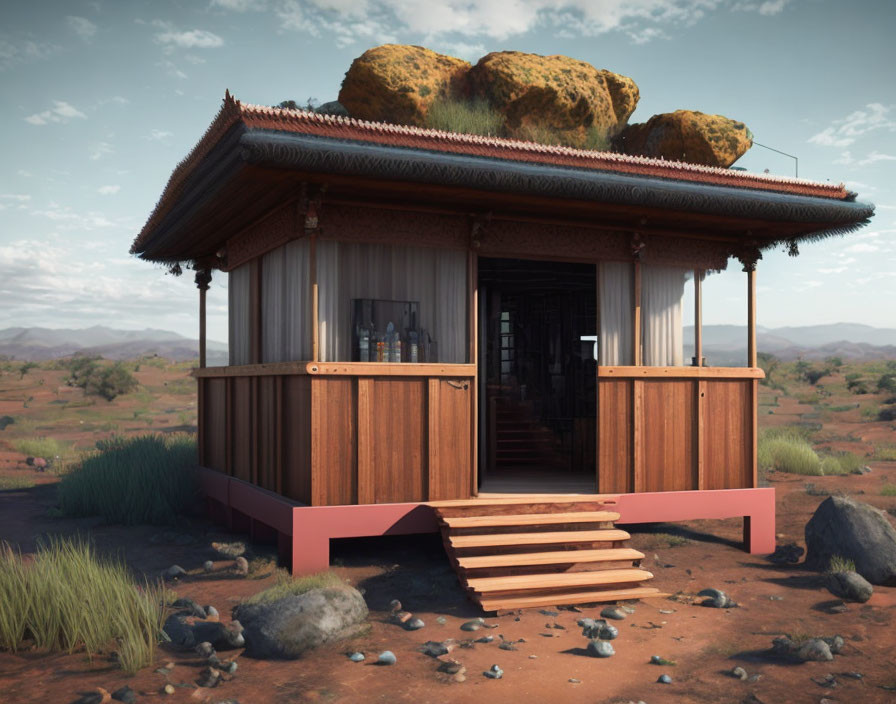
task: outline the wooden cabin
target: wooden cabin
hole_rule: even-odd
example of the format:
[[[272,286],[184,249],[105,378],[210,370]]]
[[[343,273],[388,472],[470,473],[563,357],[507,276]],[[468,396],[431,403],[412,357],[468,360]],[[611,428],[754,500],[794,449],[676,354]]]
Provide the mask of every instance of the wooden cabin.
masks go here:
[[[529,524],[548,525],[544,512],[561,514],[566,528],[587,524],[622,533],[609,524],[743,516],[747,548],[760,553],[774,549],[774,493],[757,485],[756,456],[758,366],[756,360],[756,269],[763,250],[849,232],[866,223],[874,211],[842,186],[665,161],[353,120],[308,112],[244,105],[227,94],[222,109],[190,155],[177,168],[131,251],[145,260],[195,268],[200,301],[199,428],[199,462],[206,492],[232,523],[277,532],[296,572],[326,568],[329,538],[433,530],[440,521],[450,553],[470,530],[450,525],[463,518],[520,532],[495,516],[530,515]],[[745,271],[748,365],[735,368],[704,365],[701,344],[701,283],[708,272],[723,270],[733,261]],[[205,367],[205,293],[211,276],[228,276],[230,365]],[[694,356],[683,357],[682,294],[688,280],[695,289]]]

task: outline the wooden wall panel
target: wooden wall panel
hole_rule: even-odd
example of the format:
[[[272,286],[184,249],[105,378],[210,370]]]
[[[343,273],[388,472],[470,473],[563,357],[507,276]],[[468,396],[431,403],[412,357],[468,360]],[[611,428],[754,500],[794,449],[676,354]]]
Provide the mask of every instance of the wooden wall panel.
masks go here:
[[[751,393],[753,380],[715,380],[707,384],[704,398],[703,459],[704,489],[749,488],[753,483],[753,414]]]
[[[472,381],[468,379],[445,379],[429,378],[428,421],[428,499],[433,500],[463,498],[469,497],[472,481],[472,459],[471,414],[474,389]]]
[[[644,468],[643,486],[636,487],[638,491],[667,491],[697,489],[695,441],[696,400],[693,380],[652,380],[635,381],[643,385],[641,409],[641,417],[635,419],[640,425],[639,439],[641,460]]]
[[[277,491],[277,472],[279,464],[280,445],[278,435],[278,393],[277,389],[278,377],[272,376],[258,377],[257,402],[258,415],[257,424],[257,485],[272,491]]]
[[[633,491],[632,476],[633,463],[632,448],[633,415],[632,402],[632,381],[625,379],[600,379],[598,389],[598,493],[627,493]]]
[[[311,419],[312,423],[311,492],[313,505],[347,505],[357,503],[357,398],[355,388],[357,381],[351,377],[316,377],[311,379]],[[376,408],[378,424],[381,409]]]
[[[231,404],[232,475],[246,481],[252,481],[253,450],[252,443],[253,410],[252,406],[251,377],[237,377],[232,380]]]
[[[383,503],[427,500],[427,488],[427,392],[428,380],[424,378],[381,378],[374,381],[372,408],[372,437],[374,464],[375,503]]]
[[[203,396],[201,401],[203,405],[203,426],[204,466],[226,473],[226,395],[225,390],[226,380],[221,378],[202,379]]]
[[[289,498],[310,505],[312,500],[311,495],[311,378],[307,376],[292,375],[282,377],[282,444],[283,448],[282,469],[282,493]]]

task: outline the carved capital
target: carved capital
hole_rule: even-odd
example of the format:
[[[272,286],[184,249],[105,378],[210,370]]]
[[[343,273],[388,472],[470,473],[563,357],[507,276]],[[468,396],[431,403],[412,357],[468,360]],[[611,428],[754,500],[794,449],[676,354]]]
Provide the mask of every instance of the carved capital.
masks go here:
[[[206,268],[197,269],[195,276],[195,282],[198,289],[202,291],[206,291],[209,289],[212,278],[211,270]]]
[[[295,228],[297,233],[302,232],[306,235],[316,233],[320,228],[320,219],[323,207],[323,197],[327,188],[326,184],[313,184],[303,183],[301,194],[297,203],[297,211],[300,227]]]
[[[742,263],[744,272],[755,271],[757,262],[762,259],[762,254],[758,246],[758,242],[754,240],[748,240],[743,242],[742,246],[732,254]]]
[[[632,235],[630,246],[632,257],[634,261],[640,261],[647,246],[646,237],[640,233],[636,232]]]
[[[486,232],[487,227],[491,223],[492,215],[491,211],[483,214],[470,214],[470,240],[469,245],[472,249],[477,250],[481,247],[482,239]]]

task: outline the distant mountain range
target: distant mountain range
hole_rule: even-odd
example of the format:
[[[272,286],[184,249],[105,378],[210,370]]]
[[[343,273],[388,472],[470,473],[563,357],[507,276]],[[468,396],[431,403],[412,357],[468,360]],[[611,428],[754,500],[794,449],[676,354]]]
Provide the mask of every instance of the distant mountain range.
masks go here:
[[[193,340],[173,332],[155,329],[133,330],[119,330],[103,326],[79,329],[52,329],[35,327],[27,328],[19,327],[0,330],[0,356],[21,360],[40,361],[64,357],[77,353],[88,355],[96,355],[113,360],[130,359],[153,354],[175,361],[185,361],[198,358],[198,340]],[[227,365],[227,344],[209,340],[207,344],[207,364],[212,365]]]
[[[834,356],[857,361],[877,359],[896,359],[896,329],[875,327],[850,323],[796,327],[765,328],[761,326],[757,327],[758,348],[760,352],[769,353],[785,361],[790,361],[801,357],[807,360],[820,360]],[[703,353],[709,365],[720,366],[745,364],[747,351],[747,331],[745,326],[727,325],[705,325],[703,329]],[[693,326],[686,326],[684,333],[686,358],[693,357]]]
[[[198,359],[198,342],[169,331],[153,329],[137,330],[119,330],[103,326],[82,329],[10,328],[0,330],[0,356],[21,360],[48,360],[80,353],[118,360],[155,354],[176,361]],[[832,355],[852,360],[896,359],[896,329],[845,323],[827,325],[772,328],[759,327],[757,332],[759,351],[773,354],[786,362],[801,357],[807,360],[821,360]],[[703,329],[703,351],[709,365],[718,366],[746,364],[746,326],[724,325],[705,325]],[[227,344],[209,340],[207,344],[207,361],[209,365],[227,365]],[[687,326],[684,332],[686,360],[693,356],[693,327]]]

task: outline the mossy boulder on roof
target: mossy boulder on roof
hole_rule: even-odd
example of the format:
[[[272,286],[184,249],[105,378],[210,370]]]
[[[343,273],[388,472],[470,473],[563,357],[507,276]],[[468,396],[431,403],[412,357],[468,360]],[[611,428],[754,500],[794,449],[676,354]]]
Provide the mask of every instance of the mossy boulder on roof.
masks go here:
[[[455,96],[460,90],[460,85],[470,66],[468,62],[417,46],[387,44],[369,50],[353,61],[344,79],[338,99],[352,117],[359,119],[409,125],[423,126],[429,108],[435,100]]]
[[[669,159],[710,166],[729,167],[752,146],[752,134],[745,124],[720,115],[711,115],[689,110],[678,110],[674,112],[655,115],[645,123],[629,125],[618,136],[615,141],[616,148],[627,154]]]
[[[544,56],[513,51],[486,54],[469,72],[467,78],[470,94],[485,99],[503,115],[508,136],[537,140],[539,131],[546,129],[559,135],[564,144],[585,145],[591,132],[609,138],[620,131],[637,105],[639,94],[638,87],[632,79],[562,55]]]

